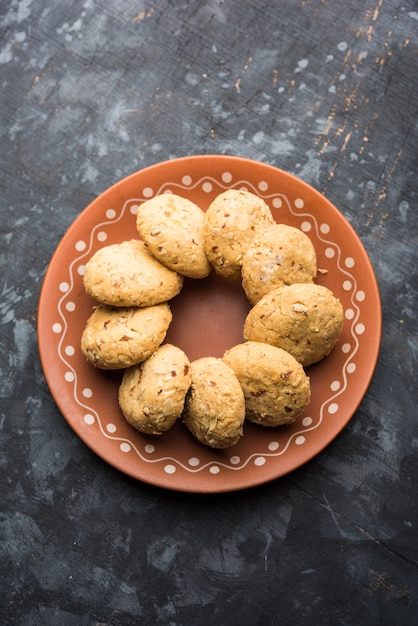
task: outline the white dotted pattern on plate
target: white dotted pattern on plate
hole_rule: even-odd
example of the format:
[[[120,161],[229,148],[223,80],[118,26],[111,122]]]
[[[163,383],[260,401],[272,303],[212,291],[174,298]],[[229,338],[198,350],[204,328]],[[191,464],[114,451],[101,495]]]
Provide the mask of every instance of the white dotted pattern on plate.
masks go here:
[[[79,253],[69,266],[69,282],[60,282],[59,289],[63,294],[58,303],[58,313],[60,320],[53,324],[52,332],[59,335],[58,356],[68,369],[64,375],[65,381],[73,386],[74,400],[84,413],[84,422],[87,428],[98,424],[102,436],[115,441],[122,454],[136,454],[144,463],[161,463],[165,474],[175,474],[179,467],[190,473],[205,471],[214,476],[225,470],[240,470],[252,463],[255,468],[264,466],[268,457],[278,457],[286,453],[292,444],[296,446],[307,445],[307,433],[318,428],[326,415],[336,415],[339,410],[338,397],[348,390],[350,374],[355,373],[356,365],[353,359],[359,348],[359,336],[365,332],[365,325],[360,321],[360,305],[366,298],[365,292],[357,289],[357,282],[352,271],[355,266],[355,259],[348,256],[343,258],[338,244],[327,238],[332,232],[328,223],[319,223],[314,215],[304,212],[304,202],[302,198],[296,199],[292,205],[283,193],[268,194],[268,182],[260,181],[257,187],[244,180],[233,182],[233,176],[228,172],[224,172],[219,180],[206,176],[194,182],[191,176],[183,175],[181,183],[166,183],[155,191],[149,187],[142,188],[142,198],[128,199],[123,205],[119,214],[112,207],[105,211],[105,221],[95,225],[90,234],[88,241],[80,240],[75,243],[75,252]],[[173,457],[158,457],[158,445],[144,444],[142,451],[132,441],[117,436],[117,426],[112,423],[103,424],[103,420],[89,402],[94,392],[88,388],[80,388],[77,373],[69,359],[76,352],[74,347],[65,342],[68,327],[67,314],[75,311],[76,305],[71,296],[74,285],[74,271],[83,276],[85,266],[82,261],[89,258],[95,241],[105,244],[107,239],[106,228],[121,220],[128,209],[135,216],[139,204],[149,198],[162,193],[175,193],[179,190],[199,188],[204,192],[211,193],[215,187],[224,190],[230,188],[246,189],[270,201],[275,209],[285,208],[301,220],[300,229],[307,234],[314,230],[318,238],[325,246],[325,257],[333,263],[343,276],[342,289],[351,295],[351,307],[345,309],[345,319],[351,322],[350,330],[352,342],[340,346],[345,358],[340,377],[330,383],[330,396],[321,405],[317,422],[310,417],[304,417],[302,421],[303,429],[290,435],[284,445],[272,438],[265,451],[254,452],[244,459],[232,454],[228,463],[212,462],[203,464],[198,457],[190,457],[186,464]]]

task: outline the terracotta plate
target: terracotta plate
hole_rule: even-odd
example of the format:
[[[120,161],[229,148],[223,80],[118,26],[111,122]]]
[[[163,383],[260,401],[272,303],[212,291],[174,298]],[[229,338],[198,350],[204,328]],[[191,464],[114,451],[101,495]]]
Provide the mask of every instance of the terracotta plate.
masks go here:
[[[362,244],[350,225],[337,209],[318,192],[293,176],[269,165],[235,157],[210,155],[187,157],[160,163],[135,173],[111,187],[90,204],[74,222],[60,243],[49,265],[39,303],[38,333],[41,361],[50,390],[64,417],[82,440],[103,459],[123,472],[148,483],[175,490],[202,493],[232,491],[257,485],[279,477],[304,464],[328,445],[353,416],[368,387],[376,365],[381,337],[381,310],[378,288],[372,267]],[[199,444],[179,422],[162,437],[143,436],[126,423],[118,407],[117,392],[122,372],[102,372],[86,363],[79,348],[81,334],[94,303],[83,291],[82,276],[86,262],[97,249],[105,245],[136,237],[135,216],[138,204],[154,195],[173,192],[193,200],[205,210],[216,195],[229,188],[244,188],[259,195],[268,202],[277,221],[298,227],[310,236],[316,248],[319,268],[325,270],[316,281],[331,289],[341,300],[345,309],[345,320],[342,334],[331,355],[322,362],[308,369],[311,380],[312,398],[308,407],[293,426],[266,429],[247,423],[241,443],[227,450],[216,451]],[[213,275],[202,281],[186,281],[181,294],[171,301],[173,320],[166,340],[184,349],[191,360],[204,355],[221,356],[226,349],[242,341],[242,326],[249,307],[239,284],[223,281]]]

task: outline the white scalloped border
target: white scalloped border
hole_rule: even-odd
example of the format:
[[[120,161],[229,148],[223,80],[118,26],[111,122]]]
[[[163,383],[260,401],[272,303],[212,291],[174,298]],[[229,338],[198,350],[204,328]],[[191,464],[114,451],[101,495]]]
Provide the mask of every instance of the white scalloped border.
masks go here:
[[[96,423],[102,436],[115,442],[123,454],[132,452],[143,462],[149,464],[161,463],[166,474],[174,474],[178,467],[189,473],[197,473],[206,470],[215,477],[223,469],[237,471],[244,469],[251,462],[257,467],[262,467],[268,458],[276,458],[285,454],[292,444],[301,445],[306,443],[306,434],[320,427],[323,421],[326,410],[331,414],[337,412],[338,406],[335,402],[337,398],[347,391],[349,386],[349,374],[354,370],[353,359],[359,348],[358,335],[364,333],[364,327],[360,322],[360,307],[357,303],[365,298],[365,294],[357,291],[357,282],[351,268],[355,266],[354,259],[349,258],[348,267],[346,258],[344,268],[341,249],[337,243],[323,236],[327,230],[312,213],[302,211],[305,205],[302,198],[295,200],[294,208],[284,193],[266,193],[268,185],[261,180],[257,188],[245,179],[232,181],[232,175],[225,171],[222,175],[223,182],[211,176],[203,176],[194,182],[188,175],[182,176],[182,183],[174,182],[164,183],[156,191],[146,187],[142,190],[143,196],[126,200],[119,213],[113,209],[106,210],[106,220],[96,224],[89,233],[88,243],[72,261],[69,266],[69,283],[60,283],[59,288],[63,293],[57,304],[57,311],[62,324],[55,324],[54,333],[60,335],[57,348],[58,357],[66,368],[66,381],[71,384],[74,401],[83,411],[86,428]],[[284,204],[288,212],[300,220],[306,218],[301,229],[307,231],[314,227],[317,238],[325,245],[338,270],[346,277],[347,291],[351,291],[350,330],[353,343],[346,346],[346,357],[341,373],[343,382],[321,405],[317,422],[313,423],[312,418],[305,418],[306,424],[304,428],[290,435],[284,445],[271,440],[269,452],[263,451],[252,452],[244,460],[234,455],[230,457],[230,463],[211,461],[201,464],[199,458],[191,458],[188,465],[172,456],[158,456],[157,448],[149,443],[144,445],[144,454],[133,441],[125,437],[120,437],[115,434],[117,427],[111,423],[104,426],[102,418],[92,404],[88,402],[89,397],[79,384],[78,373],[66,356],[64,346],[68,328],[65,306],[71,295],[75,285],[75,268],[85,259],[90,257],[94,242],[101,228],[108,227],[122,220],[127,210],[135,213],[137,205],[155,195],[200,187],[209,194],[213,189],[213,184],[221,190],[233,188],[245,188],[272,203],[273,207],[281,209]],[[84,394],[85,400],[80,399]]]

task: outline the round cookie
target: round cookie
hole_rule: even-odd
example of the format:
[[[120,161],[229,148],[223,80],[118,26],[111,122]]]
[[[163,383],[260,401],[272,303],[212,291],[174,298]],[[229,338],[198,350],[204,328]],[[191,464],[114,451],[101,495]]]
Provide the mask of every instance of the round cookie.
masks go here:
[[[168,301],[180,292],[183,285],[184,278],[177,273],[167,268],[151,255],[144,242],[137,240],[131,240],[116,244],[111,244],[100,249],[91,257],[86,266],[83,281],[86,292],[99,302],[107,305],[125,307],[136,306],[145,307]]]
[[[251,304],[255,304],[260,298],[273,289],[285,284],[312,282],[317,275],[317,263],[315,250],[311,241],[307,235],[297,228],[282,224],[274,224],[257,233],[245,252],[242,263],[242,285],[247,297]]]
[[[310,382],[300,363],[291,355],[282,349],[266,344],[251,341],[238,345],[225,352],[223,361],[235,371],[244,393],[247,419],[260,425],[272,427],[292,423],[308,404],[310,399]]]
[[[260,227],[275,223],[270,209],[263,199],[247,191],[231,189],[218,195],[209,206],[205,214],[204,237],[206,254],[217,274],[230,279],[240,279],[243,253],[247,248],[255,233]]]
[[[93,312],[88,320],[81,339],[81,350],[87,360],[97,368],[110,370],[126,368],[142,361],[149,357],[163,341],[165,337],[172,318],[171,310],[167,302],[149,307],[142,308],[136,307],[110,307],[106,305],[99,305]]]
[[[243,391],[235,374],[221,359],[214,357],[204,357],[191,362],[192,383],[186,398],[183,416],[183,421],[192,434],[202,443],[213,448],[226,448],[235,445],[243,434],[243,425],[245,417],[245,405]]]
[[[244,339],[249,340],[263,342],[279,347],[289,352],[304,366],[308,366],[321,360],[330,353],[340,334],[343,325],[344,315],[342,304],[327,287],[306,283],[280,287],[266,294],[248,313],[244,326]]]
[[[190,363],[184,352],[179,348],[170,344],[164,344],[145,361],[126,370],[119,388],[119,404],[125,418],[135,429],[146,434],[159,435],[170,429],[182,413],[185,397],[191,383]]]
[[[201,208],[189,200],[174,194],[161,194],[144,202],[138,207],[136,223],[138,232],[154,256],[167,267],[185,276],[196,279],[204,278],[210,274],[212,268],[205,254],[203,235],[203,230],[205,215]]]

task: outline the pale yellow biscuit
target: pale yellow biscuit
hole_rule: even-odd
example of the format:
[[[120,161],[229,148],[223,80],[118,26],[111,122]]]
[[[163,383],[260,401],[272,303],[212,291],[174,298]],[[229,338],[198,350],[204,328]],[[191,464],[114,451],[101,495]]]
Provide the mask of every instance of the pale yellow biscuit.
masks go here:
[[[86,266],[83,281],[86,292],[99,302],[107,305],[124,307],[137,306],[144,307],[168,301],[179,293],[183,285],[184,277],[166,267],[153,257],[143,242],[139,240],[131,240],[116,244],[111,244],[100,249],[91,257]]]
[[[264,295],[273,289],[285,284],[312,282],[317,275],[317,262],[315,249],[309,237],[302,231],[294,227],[282,224],[274,224],[257,233],[245,252],[242,263],[242,286],[250,303],[254,304]]]
[[[184,352],[179,348],[170,344],[164,344],[155,351],[153,355],[139,365],[131,367],[125,371],[119,390],[118,398],[120,407],[125,418],[135,429],[146,434],[159,435],[170,429],[182,413],[186,394],[191,383],[190,363]]]
[[[88,320],[81,339],[81,349],[86,359],[95,366],[101,369],[122,369],[142,361],[149,357],[164,340],[172,318],[171,310],[167,302],[145,308],[133,307],[110,307],[106,305],[99,305],[93,312]]]
[[[235,445],[243,435],[243,425],[245,417],[245,405],[243,391],[235,374],[221,359],[213,357],[204,357],[191,362],[192,379],[191,386],[186,398],[183,416],[183,421],[192,434],[202,443],[213,448],[225,448]]]
[[[201,208],[190,200],[174,194],[161,194],[144,202],[138,207],[136,224],[138,232],[154,256],[167,267],[185,276],[196,279],[206,278],[211,271],[211,266],[205,253],[203,237],[203,230],[205,215]]]
[[[244,326],[244,336],[245,340],[261,341],[282,348],[290,353],[305,367],[321,360],[330,353],[338,339],[343,325],[344,315],[342,304],[333,294],[330,290],[323,286],[306,283],[280,287],[266,294],[248,313]]]
[[[292,423],[308,404],[310,399],[310,383],[309,379],[300,363],[291,355],[282,349],[263,343],[249,341],[233,347],[224,354],[223,360],[235,371],[244,393],[247,419],[263,426],[277,426]]]
[[[258,228],[274,223],[270,208],[263,199],[247,191],[230,189],[218,195],[212,202],[206,211],[204,233],[206,255],[213,266],[217,274],[230,279],[240,279],[241,275],[242,257]]]

